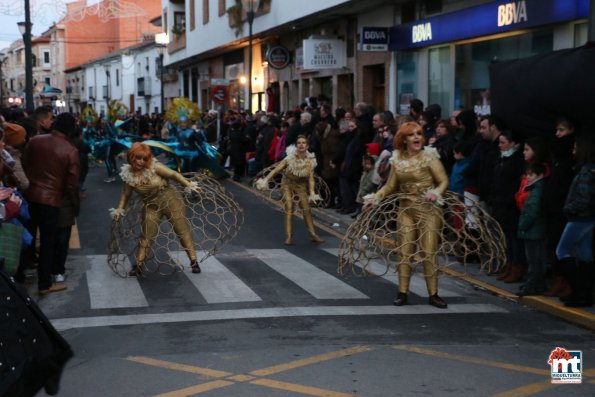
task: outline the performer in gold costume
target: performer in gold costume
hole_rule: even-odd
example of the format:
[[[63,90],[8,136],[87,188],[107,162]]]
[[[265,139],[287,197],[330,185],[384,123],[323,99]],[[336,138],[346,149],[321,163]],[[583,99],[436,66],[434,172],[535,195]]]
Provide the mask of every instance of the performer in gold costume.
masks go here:
[[[302,211],[305,224],[312,241],[318,243],[325,242],[316,234],[310,208],[309,202],[315,202],[321,200],[320,196],[315,191],[315,181],[314,170],[317,164],[315,154],[308,152],[309,145],[306,136],[300,135],[297,139],[295,146],[291,144],[286,150],[287,156],[269,173],[264,178],[257,180],[256,185],[257,189],[262,190],[266,189],[270,180],[276,175],[285,170],[281,184],[283,195],[285,214],[285,228],[286,236],[285,245],[293,245],[293,228],[294,196],[297,196],[299,205]]]
[[[409,289],[409,285],[417,244],[420,246],[427,288],[429,295],[429,304],[439,308],[446,308],[447,304],[438,294],[438,268],[436,256],[441,234],[443,219],[441,206],[442,196],[448,188],[448,179],[436,148],[424,147],[424,134],[421,126],[413,122],[407,122],[400,127],[394,141],[394,150],[391,160],[391,171],[386,184],[376,193],[366,196],[366,209],[377,204],[384,198],[394,193],[401,193],[397,218],[397,242],[400,248],[398,268],[399,278],[399,292],[393,303],[397,306],[406,305]]]
[[[117,208],[111,210],[113,221],[119,221],[125,213],[124,209],[133,192],[139,193],[143,202],[143,209],[140,240],[135,253],[136,263],[128,275],[133,276],[140,274],[143,268],[149,250],[158,232],[162,217],[166,217],[172,226],[190,260],[190,264],[193,274],[202,272],[198,263],[191,230],[189,223],[185,216],[185,206],[180,193],[172,186],[168,184],[168,180],[175,181],[184,187],[186,191],[199,193],[198,183],[189,181],[180,174],[157,162],[154,158],[148,145],[138,142],[133,144],[127,154],[128,164],[123,166],[120,175],[124,183],[120,199]]]

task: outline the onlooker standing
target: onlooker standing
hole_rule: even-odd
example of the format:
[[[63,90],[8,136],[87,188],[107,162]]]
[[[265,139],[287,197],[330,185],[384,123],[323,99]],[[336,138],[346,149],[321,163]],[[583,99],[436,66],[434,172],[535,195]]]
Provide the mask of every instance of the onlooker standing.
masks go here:
[[[565,302],[565,306],[576,307],[588,307],[593,305],[593,284],[595,280],[595,266],[593,249],[593,230],[595,226],[595,138],[590,134],[584,134],[577,138],[575,147],[577,161],[577,165],[581,167],[579,172],[573,180],[563,208],[564,214],[568,221],[556,249],[556,254],[565,270],[571,284],[572,293],[569,299]],[[575,262],[578,258],[578,266]]]
[[[68,193],[77,192],[79,185],[80,164],[78,150],[67,140],[76,133],[76,121],[73,115],[69,113],[62,113],[56,119],[51,133],[33,137],[28,144],[25,151],[25,167],[30,183],[26,195],[30,205],[31,219],[30,231],[33,235],[39,227],[40,241],[40,250],[38,272],[38,288],[41,295],[66,289],[66,284],[52,284],[52,262],[54,258],[59,216],[63,198]]]
[[[543,277],[547,261],[545,234],[545,218],[542,208],[542,197],[543,187],[546,169],[542,163],[535,162],[527,165],[525,174],[527,183],[523,189],[527,195],[521,210],[518,227],[518,236],[523,242],[525,251],[525,255],[528,265],[527,281],[520,289],[517,296],[538,295],[543,294],[544,288],[544,281]]]
[[[556,248],[566,224],[566,220],[563,214],[563,209],[568,191],[574,176],[574,165],[573,150],[576,136],[573,123],[563,117],[557,120],[555,136],[550,146],[552,154],[550,165],[550,175],[545,182],[543,198],[544,211],[546,216],[547,248],[552,268],[554,279],[550,289],[543,294],[547,296],[569,297],[571,291],[570,286],[564,274],[564,268],[555,254]]]

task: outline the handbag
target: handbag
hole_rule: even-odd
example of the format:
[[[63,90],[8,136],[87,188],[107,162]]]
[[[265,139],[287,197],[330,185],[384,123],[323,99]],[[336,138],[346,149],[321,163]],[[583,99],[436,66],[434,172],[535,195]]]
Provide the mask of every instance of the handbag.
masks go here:
[[[24,227],[4,222],[0,222],[0,257],[4,259],[4,270],[10,275],[14,275],[19,265],[22,240]]]

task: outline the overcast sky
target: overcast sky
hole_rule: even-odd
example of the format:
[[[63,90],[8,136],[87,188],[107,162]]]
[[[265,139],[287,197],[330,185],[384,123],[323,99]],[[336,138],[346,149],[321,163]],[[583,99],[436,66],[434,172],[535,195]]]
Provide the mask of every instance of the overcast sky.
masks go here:
[[[24,0],[0,0],[0,49],[4,49],[13,42],[23,37],[18,30],[17,23],[25,20],[24,11]],[[65,15],[66,9],[65,4],[75,0],[30,0],[31,14],[31,20],[33,24],[32,32],[34,36],[41,34],[51,26],[53,22],[57,22]],[[99,2],[101,0],[87,0],[87,4],[91,5]]]

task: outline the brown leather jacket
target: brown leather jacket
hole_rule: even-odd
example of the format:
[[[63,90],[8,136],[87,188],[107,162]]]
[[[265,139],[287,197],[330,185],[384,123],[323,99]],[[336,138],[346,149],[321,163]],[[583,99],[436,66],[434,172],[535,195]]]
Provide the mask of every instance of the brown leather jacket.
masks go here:
[[[25,194],[28,201],[56,207],[61,207],[63,196],[67,193],[77,191],[79,186],[79,177],[80,167],[78,150],[70,143],[65,135],[58,131],[53,131],[49,134],[37,135],[30,140],[25,148],[24,163],[26,173],[29,179],[30,185]]]

